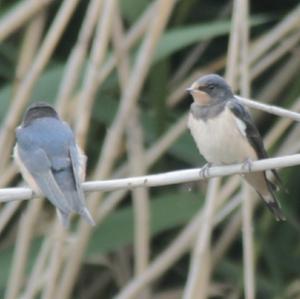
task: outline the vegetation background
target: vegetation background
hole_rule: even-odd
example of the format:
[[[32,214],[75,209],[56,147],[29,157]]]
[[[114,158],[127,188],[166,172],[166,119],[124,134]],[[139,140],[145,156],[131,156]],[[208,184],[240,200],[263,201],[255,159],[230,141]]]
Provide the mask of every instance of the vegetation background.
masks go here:
[[[88,1],[70,0],[0,0],[0,109],[1,187],[16,186],[23,181],[11,159],[15,127],[20,123],[23,112],[31,101],[48,101],[56,106],[61,116],[71,124],[88,157],[88,181],[197,167],[204,164],[186,128],[186,116],[191,100],[184,90],[199,76],[206,73],[223,74],[238,94],[298,111],[300,107],[300,1],[236,0],[232,1],[164,0],[92,0]],[[0,297],[5,299],[54,298],[66,299],[125,298],[187,299],[216,298],[300,298],[300,239],[299,166],[280,171],[287,193],[281,191],[279,196],[288,219],[285,223],[277,223],[251,190],[241,185],[240,177],[235,176],[203,182],[164,187],[87,194],[87,201],[98,225],[93,229],[75,217],[70,231],[62,230],[53,208],[46,200],[15,201],[1,205],[0,213]],[[300,148],[300,133],[298,124],[253,110],[258,125],[271,156],[297,153]]]

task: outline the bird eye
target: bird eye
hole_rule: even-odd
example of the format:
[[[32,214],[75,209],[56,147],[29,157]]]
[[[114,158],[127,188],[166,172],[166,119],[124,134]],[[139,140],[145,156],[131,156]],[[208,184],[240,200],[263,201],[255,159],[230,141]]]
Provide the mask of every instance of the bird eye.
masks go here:
[[[212,84],[209,84],[208,87],[211,91],[212,90],[216,87]]]

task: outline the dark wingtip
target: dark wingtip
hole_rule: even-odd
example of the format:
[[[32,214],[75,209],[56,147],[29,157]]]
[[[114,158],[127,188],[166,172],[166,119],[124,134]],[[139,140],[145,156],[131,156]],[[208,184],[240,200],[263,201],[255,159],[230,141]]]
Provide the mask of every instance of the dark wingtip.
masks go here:
[[[277,200],[273,192],[272,193],[272,188],[270,188],[270,193],[269,195],[265,197],[263,196],[258,192],[257,193],[263,201],[269,210],[273,215],[274,216],[276,221],[286,221],[286,218],[281,208],[280,204]]]
[[[275,219],[277,222],[286,221],[287,220],[285,216],[282,214],[280,215],[275,215]]]
[[[80,211],[80,214],[87,223],[93,226],[97,225],[96,224],[88,209],[86,207],[84,208]]]
[[[269,209],[274,216],[276,220],[276,221],[280,222],[281,221],[286,221],[286,218],[277,202],[275,201],[273,202],[266,202],[266,204]]]

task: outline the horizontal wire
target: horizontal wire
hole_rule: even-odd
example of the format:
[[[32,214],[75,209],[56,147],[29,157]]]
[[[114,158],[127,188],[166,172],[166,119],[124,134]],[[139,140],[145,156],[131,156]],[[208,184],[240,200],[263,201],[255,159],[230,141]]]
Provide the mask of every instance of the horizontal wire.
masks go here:
[[[123,189],[129,189],[141,187],[151,187],[162,186],[185,183],[215,177],[219,177],[236,174],[243,174],[247,173],[287,167],[299,165],[300,163],[300,154],[293,155],[279,157],[264,159],[250,162],[250,165],[245,163],[221,166],[215,166],[207,168],[203,172],[203,168],[187,169],[142,176],[100,181],[88,181],[83,183],[82,187],[85,192],[106,191],[111,191]],[[19,187],[17,188],[6,188],[0,189],[0,202],[6,202],[16,200],[27,200],[39,196],[29,188]]]

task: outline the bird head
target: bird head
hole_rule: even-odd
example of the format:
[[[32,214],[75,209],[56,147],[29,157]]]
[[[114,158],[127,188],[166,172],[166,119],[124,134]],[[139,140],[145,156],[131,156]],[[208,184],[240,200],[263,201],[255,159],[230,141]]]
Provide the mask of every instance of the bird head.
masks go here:
[[[222,77],[218,75],[214,74],[210,74],[201,77],[192,84],[187,90],[193,97],[195,103],[201,106],[208,106],[217,104],[228,100],[233,97],[233,94],[230,87]]]
[[[48,117],[56,118],[58,119],[59,118],[57,113],[55,109],[50,105],[48,103],[42,102],[35,102],[28,107],[25,113],[23,120],[23,126],[27,126],[28,125],[33,121],[39,118]]]

